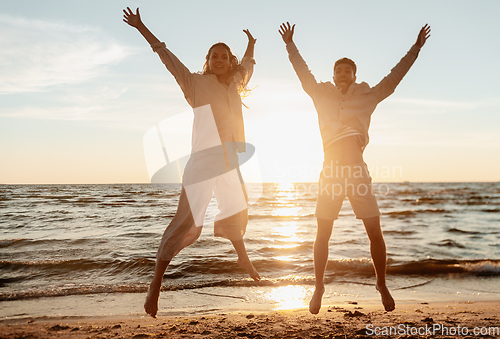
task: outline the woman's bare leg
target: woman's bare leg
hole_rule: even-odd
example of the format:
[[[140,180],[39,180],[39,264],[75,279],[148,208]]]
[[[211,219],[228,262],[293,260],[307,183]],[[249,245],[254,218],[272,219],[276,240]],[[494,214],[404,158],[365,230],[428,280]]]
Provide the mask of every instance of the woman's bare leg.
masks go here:
[[[246,269],[250,276],[250,277],[256,281],[260,281],[261,278],[259,274],[254,267],[249,258],[244,244],[243,240],[238,240],[236,241],[231,241],[238,255],[238,262],[237,260],[238,265]]]
[[[158,310],[158,302],[164,274],[170,262],[171,261],[165,261],[157,259],[156,263],[154,276],[149,288],[144,306],[145,312],[151,316],[151,317],[155,318]]]

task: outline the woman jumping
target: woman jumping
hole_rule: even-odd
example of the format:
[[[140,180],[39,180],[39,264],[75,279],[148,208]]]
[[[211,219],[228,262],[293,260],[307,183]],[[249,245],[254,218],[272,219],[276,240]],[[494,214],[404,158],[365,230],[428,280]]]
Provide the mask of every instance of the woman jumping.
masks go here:
[[[182,189],[176,214],[164,232],[156,257],[155,273],[149,288],[144,307],[147,314],[156,318],[160,291],[164,274],[172,258],[184,248],[194,243],[201,233],[205,214],[213,192],[218,202],[219,212],[214,221],[214,235],[231,241],[238,255],[238,264],[247,270],[251,278],[257,281],[261,279],[248,257],[243,240],[248,220],[248,199],[239,168],[237,152],[245,152],[245,143],[241,96],[246,90],[255,62],[253,58],[255,40],[248,30],[244,30],[248,38],[248,46],[240,63],[226,44],[219,42],[210,47],[201,73],[191,73],[164,44],[156,38],[142,22],[138,8],[135,13],[128,7],[124,12],[124,22],[138,30],[157,54],[178,83],[188,103],[193,109],[194,115],[192,145],[192,152],[183,174]]]

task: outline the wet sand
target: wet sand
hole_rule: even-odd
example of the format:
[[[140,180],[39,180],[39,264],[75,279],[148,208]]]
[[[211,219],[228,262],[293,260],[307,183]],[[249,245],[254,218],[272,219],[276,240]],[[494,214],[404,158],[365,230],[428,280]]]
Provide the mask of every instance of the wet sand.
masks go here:
[[[500,337],[500,301],[480,301],[478,302],[448,302],[412,303],[398,304],[395,311],[388,313],[373,304],[351,303],[324,306],[318,315],[312,315],[305,309],[264,312],[238,312],[209,314],[194,316],[161,316],[156,319],[145,316],[98,317],[44,318],[5,320],[0,321],[0,338],[185,338],[348,338],[445,338],[468,337],[493,338]]]

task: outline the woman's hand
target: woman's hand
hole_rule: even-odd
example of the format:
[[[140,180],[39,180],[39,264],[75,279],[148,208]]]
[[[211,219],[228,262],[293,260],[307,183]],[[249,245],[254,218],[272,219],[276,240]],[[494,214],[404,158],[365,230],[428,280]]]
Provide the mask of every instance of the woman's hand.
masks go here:
[[[248,43],[251,44],[255,44],[257,40],[258,39],[254,39],[252,35],[249,31],[248,29],[244,30],[243,29],[244,34],[245,32],[248,38]]]
[[[279,33],[281,34],[282,38],[286,45],[287,44],[293,42],[293,38],[295,23],[292,27],[287,21],[286,25],[284,22],[280,27]]]
[[[249,31],[248,29],[242,31],[247,34],[248,40],[247,48],[245,52],[244,57],[252,57],[253,59],[254,51],[254,46],[257,40],[258,39],[254,39],[252,35]]]
[[[136,9],[136,13],[134,14],[131,9],[127,6],[127,10],[123,10],[124,14],[124,18],[123,21],[129,25],[133,27],[138,28],[143,24],[140,17],[139,8]]]
[[[420,31],[415,44],[416,45],[421,48],[425,43],[426,41],[430,36],[430,32],[431,30],[429,25],[427,23]]]

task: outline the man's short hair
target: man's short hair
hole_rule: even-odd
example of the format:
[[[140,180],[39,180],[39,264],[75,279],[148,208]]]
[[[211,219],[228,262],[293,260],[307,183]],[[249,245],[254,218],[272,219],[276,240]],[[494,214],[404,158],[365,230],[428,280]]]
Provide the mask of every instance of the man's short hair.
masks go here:
[[[354,75],[356,75],[357,69],[357,67],[355,63],[350,59],[345,57],[336,61],[334,65],[334,72],[336,68],[339,64],[348,64],[353,69]]]

